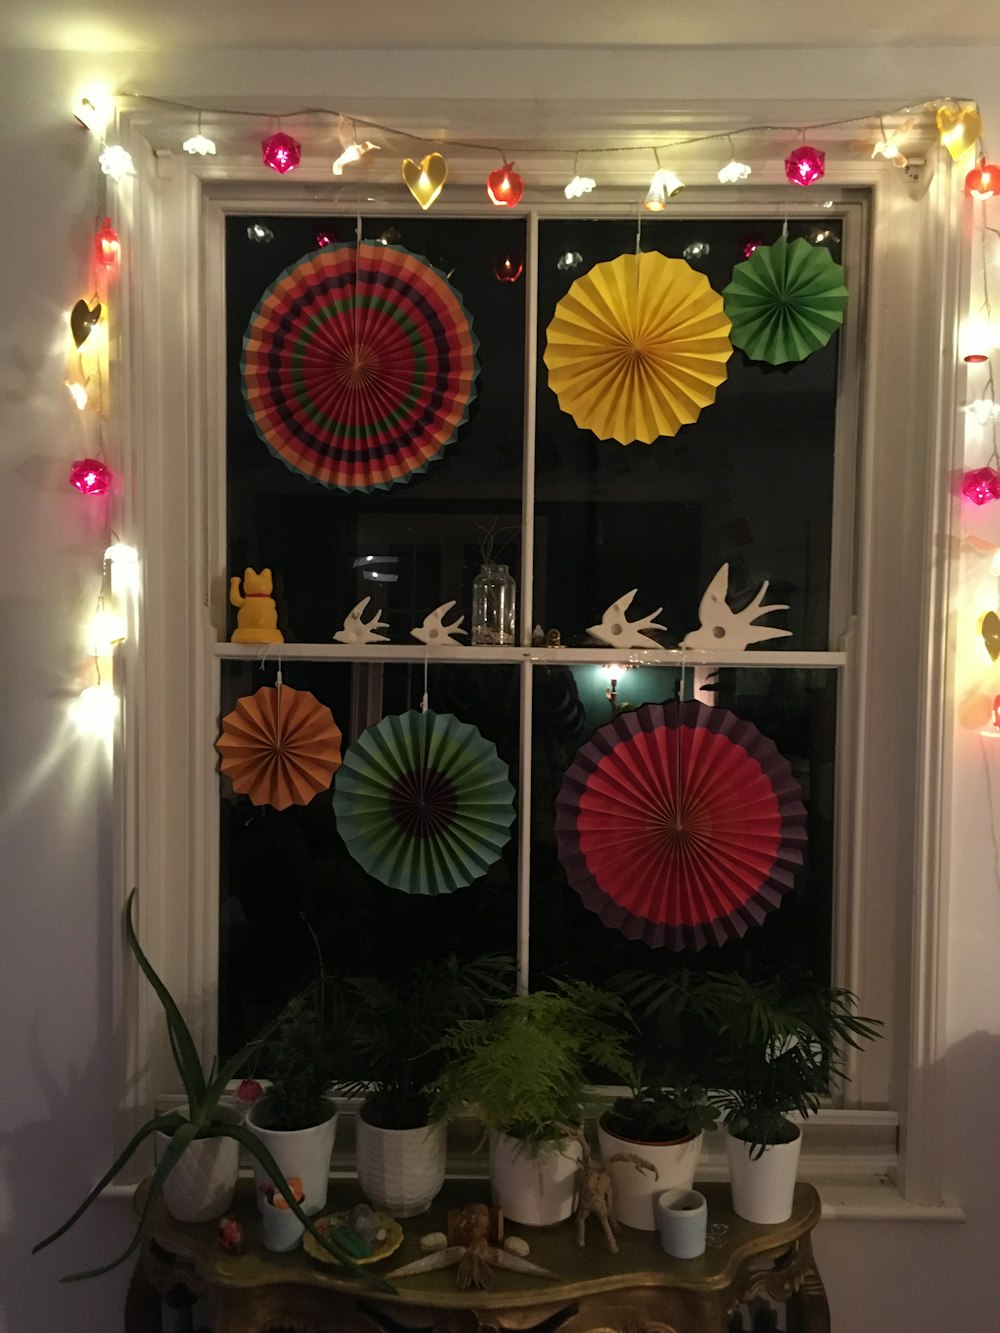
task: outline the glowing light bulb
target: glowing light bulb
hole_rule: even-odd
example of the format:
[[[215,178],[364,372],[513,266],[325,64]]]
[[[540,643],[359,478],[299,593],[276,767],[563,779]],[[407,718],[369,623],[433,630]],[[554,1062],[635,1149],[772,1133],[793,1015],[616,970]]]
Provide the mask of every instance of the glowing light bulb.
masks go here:
[[[965,181],[965,193],[970,197],[978,201],[983,202],[994,197],[997,193],[1000,182],[1000,167],[987,163],[986,158],[982,155],[978,160],[975,167],[967,174]]]
[[[102,308],[100,302],[95,302],[93,306],[89,306],[86,300],[81,299],[74,304],[69,316],[71,333],[76,347],[80,348],[90,339],[101,318]]]
[[[117,183],[129,175],[135,175],[133,160],[129,152],[119,145],[107,145],[100,154],[98,161],[103,173]]]
[[[961,487],[963,495],[978,506],[986,505],[1000,499],[1000,474],[991,467],[985,467],[966,472]]]
[[[105,217],[96,237],[95,244],[97,262],[106,268],[110,269],[119,261],[121,249],[119,237],[112,227],[110,217]]]
[[[342,152],[332,165],[332,173],[336,176],[342,175],[345,166],[358,161],[372,151],[379,151],[379,145],[368,140],[361,143],[354,142],[345,147]]]
[[[968,106],[964,107],[946,104],[940,107],[935,115],[941,143],[947,150],[955,163],[973,146],[982,133],[982,121],[976,109]]]
[[[577,267],[582,263],[583,257],[579,252],[573,251],[568,251],[557,257],[556,266],[559,271],[568,271]]]
[[[757,249],[766,244],[765,240],[758,236],[748,236],[741,243],[740,248],[744,258],[748,260],[754,254]]]
[[[707,257],[710,252],[710,245],[707,241],[696,240],[685,247],[682,252],[683,258],[689,262],[695,260]]]
[[[649,189],[643,203],[643,208],[651,212],[658,212],[663,211],[669,198],[684,188],[684,183],[671,171],[658,168],[651,179]]]
[[[1000,418],[1000,405],[990,399],[977,399],[962,407],[961,410],[975,419],[981,426],[985,426]]]
[[[114,480],[112,471],[103,461],[90,458],[85,458],[72,463],[68,478],[70,485],[85,495],[96,497],[107,494]]]
[[[335,233],[330,231],[320,230],[315,234],[315,241],[317,248],[324,248],[336,242],[337,238]]]
[[[95,736],[106,736],[112,731],[117,711],[117,701],[113,688],[107,683],[87,687],[71,705],[71,716],[81,734]]]
[[[116,608],[102,606],[96,610],[90,623],[87,639],[93,656],[100,658],[111,656],[115,645],[125,641],[127,637],[127,624],[124,614]]]
[[[87,407],[88,401],[88,392],[85,384],[77,381],[66,381],[66,386],[69,391],[75,406],[82,411]]]
[[[789,153],[785,160],[785,173],[789,182],[807,188],[825,175],[825,152],[808,145],[803,145]]]
[[[569,200],[576,199],[594,190],[597,184],[595,179],[574,174],[574,178],[564,187],[564,195]]]
[[[981,364],[989,361],[989,354],[995,344],[994,334],[989,319],[983,314],[976,314],[968,318],[962,325],[959,342],[960,356],[967,364]]]
[[[280,174],[285,174],[297,168],[301,159],[301,144],[291,136],[279,131],[261,141],[263,165]]]
[[[215,142],[203,134],[200,131],[183,142],[182,147],[183,151],[189,154],[202,156],[215,155],[217,151]]]
[[[273,241],[273,233],[271,229],[264,224],[259,222],[253,222],[247,228],[247,236],[250,241],[261,244],[265,244]]]
[[[840,239],[830,228],[818,227],[809,232],[808,239],[813,245],[839,245]]]
[[[108,86],[102,83],[88,85],[82,89],[73,109],[74,116],[85,128],[97,135],[102,135],[114,112],[114,100]]]
[[[744,182],[751,176],[752,170],[750,166],[732,158],[718,173],[718,179],[722,184]]]
[[[486,185],[487,193],[494,205],[502,207],[514,207],[520,201],[523,191],[523,179],[513,168],[513,162],[508,162],[488,175]]]
[[[511,250],[499,255],[494,263],[493,269],[496,279],[501,282],[510,283],[516,283],[523,274],[524,266],[524,261],[519,252]]]

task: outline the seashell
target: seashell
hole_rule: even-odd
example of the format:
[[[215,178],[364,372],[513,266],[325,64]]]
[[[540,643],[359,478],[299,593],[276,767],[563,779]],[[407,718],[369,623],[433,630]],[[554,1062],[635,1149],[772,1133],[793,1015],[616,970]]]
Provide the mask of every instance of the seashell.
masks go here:
[[[430,1232],[421,1237],[420,1243],[421,1250],[427,1253],[433,1253],[447,1248],[447,1236],[441,1232]]]
[[[503,1248],[510,1253],[522,1257],[526,1257],[530,1252],[530,1247],[528,1242],[522,1238],[517,1236],[507,1236],[503,1242]]]

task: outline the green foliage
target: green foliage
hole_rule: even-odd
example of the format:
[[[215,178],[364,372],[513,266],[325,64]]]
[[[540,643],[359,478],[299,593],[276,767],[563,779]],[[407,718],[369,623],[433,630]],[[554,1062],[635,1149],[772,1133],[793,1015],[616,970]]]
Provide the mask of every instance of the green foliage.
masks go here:
[[[557,1124],[579,1125],[584,1110],[588,1066],[596,1066],[619,1081],[626,1081],[630,1070],[623,1031],[628,1019],[620,999],[583,982],[559,982],[554,990],[510,997],[500,1002],[489,1016],[460,1021],[447,1033],[441,1048],[452,1058],[443,1072],[433,1111],[440,1116],[467,1103],[487,1129],[508,1133],[535,1145],[561,1138]]]
[[[620,1137],[651,1143],[671,1143],[714,1129],[719,1116],[718,1108],[712,1104],[707,1090],[684,1075],[672,1075],[665,1071],[657,1078],[647,1078],[643,1069],[638,1066],[631,1081],[632,1096],[617,1098],[603,1120],[610,1132]]]
[[[702,1068],[703,1081],[713,1088],[712,1099],[725,1113],[730,1132],[752,1144],[758,1156],[767,1145],[793,1141],[798,1131],[786,1117],[795,1112],[804,1117],[816,1113],[833,1082],[844,1078],[845,1047],[859,1048],[880,1035],[881,1022],[855,1014],[857,999],[848,989],[827,987],[808,977],[774,975],[751,981],[739,974],[706,973],[667,977],[632,972],[617,979],[618,993],[626,996],[640,1018],[687,1015],[710,1034],[710,1052]]]
[[[153,1116],[135,1134],[111,1167],[66,1221],[33,1247],[33,1254],[58,1239],[70,1229],[133,1156],[144,1141],[159,1130],[170,1139],[149,1180],[134,1236],[125,1251],[112,1261],[100,1267],[66,1276],[63,1281],[75,1281],[101,1275],[117,1267],[137,1250],[164,1182],[192,1140],[230,1136],[257,1160],[306,1229],[341,1262],[369,1284],[385,1291],[394,1291],[390,1285],[359,1266],[334,1241],[321,1234],[300,1207],[275,1160],[258,1138],[242,1125],[219,1119],[218,1107],[230,1081],[250,1059],[256,1056],[285,1016],[281,1015],[219,1069],[215,1060],[208,1075],[204,1073],[191,1032],[170,993],[139,945],[131,917],[136,890],[131,891],[124,912],[124,931],[127,945],[160,1001],[166,1018],[171,1051],[188,1099],[187,1114],[174,1113]]]
[[[328,1091],[334,1076],[334,1059],[325,1042],[322,1017],[308,996],[300,996],[288,1007],[269,1047],[270,1086],[254,1114],[254,1120],[265,1128],[287,1131],[311,1128],[326,1121],[331,1113]]]
[[[448,1057],[440,1044],[448,1028],[458,1020],[483,1016],[492,1002],[508,991],[514,976],[514,961],[506,955],[487,955],[463,964],[452,955],[442,963],[421,962],[396,984],[365,977],[345,979],[341,986],[344,999],[339,1041],[356,1076],[344,1089],[351,1094],[372,1093],[365,1107],[365,1119],[379,1127],[396,1129],[419,1128],[431,1119],[431,1104]]]

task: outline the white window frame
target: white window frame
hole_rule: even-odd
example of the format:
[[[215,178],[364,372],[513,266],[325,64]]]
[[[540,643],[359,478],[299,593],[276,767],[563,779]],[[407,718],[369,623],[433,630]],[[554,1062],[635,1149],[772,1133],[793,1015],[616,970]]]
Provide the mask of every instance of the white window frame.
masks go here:
[[[823,1111],[808,1137],[804,1169],[836,1180],[842,1215],[960,1216],[945,1196],[943,1053],[947,898],[944,871],[949,738],[948,566],[940,546],[953,521],[948,477],[960,458],[956,333],[967,283],[961,195],[946,165],[915,183],[881,163],[828,161],[835,212],[845,189],[868,190],[870,252],[855,255],[867,268],[867,327],[858,333],[865,353],[855,364],[847,337],[837,430],[852,412],[851,393],[864,367],[864,398],[855,400],[863,443],[856,479],[842,471],[834,509],[853,504],[857,484],[858,540],[853,549],[834,548],[840,587],[854,579],[856,616],[847,624],[844,599],[832,599],[831,620],[865,668],[844,672],[839,713],[857,717],[857,744],[840,770],[840,800],[867,812],[838,856],[850,869],[835,914],[836,981],[858,992],[864,1012],[888,1015],[892,1037],[853,1061],[841,1108]],[[221,660],[247,652],[225,641],[223,224],[225,213],[342,211],[323,168],[305,166],[295,182],[265,177],[256,161],[231,157],[192,161],[165,147],[180,141],[176,116],[139,106],[122,112],[119,137],[135,158],[138,173],[120,198],[119,227],[126,257],[117,302],[115,400],[125,491],[118,531],[141,550],[142,589],[137,632],[119,655],[116,672],[123,703],[115,766],[118,797],[117,902],[140,885],[139,935],[186,1013],[196,1018],[196,1038],[207,1055],[214,1043],[218,947],[217,779],[212,762]],[[156,1002],[128,964],[118,974],[119,1016],[125,1047],[125,1121],[172,1087],[170,1060]],[[780,198],[792,217],[816,211],[818,199],[790,191],[777,160],[754,169],[768,193],[745,211],[774,217]],[[620,160],[604,192],[609,211],[633,210],[646,182],[634,163]],[[685,216],[715,214],[714,162],[686,169]],[[547,214],[581,209],[558,201],[564,162],[532,168]],[[687,661],[751,666],[789,665],[789,654],[752,650],[744,655],[687,654]],[[452,170],[451,198],[479,183],[493,163],[471,160]],[[285,656],[372,660],[367,653],[331,646],[286,646]],[[405,212],[403,188],[393,186],[369,212]],[[798,665],[842,666],[843,652],[794,655]],[[526,361],[534,367],[536,311],[532,300],[526,313]],[[501,652],[527,674],[546,651]],[[619,660],[604,650],[571,650],[573,662]],[[423,660],[424,649],[393,645],[379,656]],[[530,689],[522,688],[522,728],[530,742]],[[534,436],[534,394],[525,406],[525,439]],[[576,110],[574,128],[591,142],[596,131]],[[896,1186],[892,1200],[873,1183],[890,1175]],[[530,781],[528,746],[522,747],[521,785]],[[468,213],[468,204],[442,202],[441,212]],[[405,127],[405,117],[386,107],[382,118]],[[530,221],[528,255],[530,268],[538,221]],[[533,535],[527,522],[522,541],[529,556]],[[719,125],[735,123],[720,106]],[[862,1190],[844,1193],[854,1177]]]

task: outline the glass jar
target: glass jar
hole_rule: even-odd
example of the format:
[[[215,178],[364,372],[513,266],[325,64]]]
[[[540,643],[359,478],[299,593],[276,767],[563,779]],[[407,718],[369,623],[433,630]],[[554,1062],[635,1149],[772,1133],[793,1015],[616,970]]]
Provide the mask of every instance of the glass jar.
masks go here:
[[[507,565],[486,561],[473,581],[471,626],[471,641],[473,645],[513,645],[515,641],[516,583]]]

